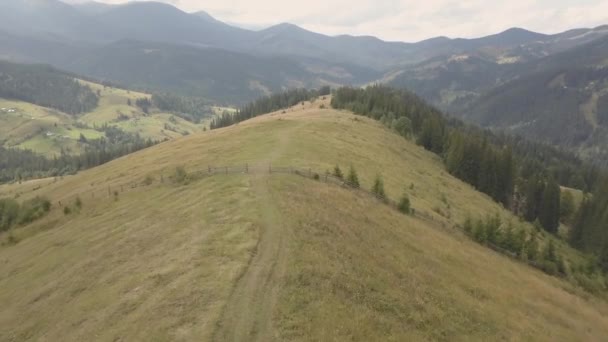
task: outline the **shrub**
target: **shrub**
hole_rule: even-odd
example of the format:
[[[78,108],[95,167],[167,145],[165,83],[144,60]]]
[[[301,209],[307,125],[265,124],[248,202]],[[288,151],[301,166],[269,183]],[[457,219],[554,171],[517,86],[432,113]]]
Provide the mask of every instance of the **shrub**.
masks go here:
[[[174,174],[174,179],[176,183],[182,184],[186,183],[188,179],[188,175],[184,167],[180,166],[178,167],[176,167]]]
[[[78,196],[75,200],[75,204],[74,202],[75,207],[79,210],[82,208],[83,204],[83,203],[80,197]]]
[[[350,185],[355,188],[359,188],[361,186],[360,185],[357,173],[354,167],[351,165],[348,176],[347,175],[347,180]]]
[[[398,204],[398,210],[403,213],[407,215],[411,214],[411,205],[410,200],[408,194],[404,192]]]
[[[25,201],[22,205],[19,211],[19,220],[18,220],[20,224],[27,224],[32,222],[42,217],[50,211],[51,205],[50,201],[48,199],[41,197],[37,197],[27,201]]]
[[[320,180],[320,175],[318,173],[314,173],[313,178],[315,180]]]
[[[483,244],[487,241],[486,230],[484,224],[482,220],[478,220],[475,224],[475,226],[473,232],[473,239],[478,242]]]
[[[12,225],[16,223],[19,215],[19,206],[18,202],[12,199],[0,199],[0,231],[4,231],[9,229]]]
[[[69,206],[65,206],[67,207],[64,207],[63,212],[65,216],[66,214],[66,216],[71,214],[71,210]]]
[[[473,222],[470,215],[467,215],[464,222],[463,227],[464,230],[467,235],[472,235],[474,227],[473,226]]]
[[[154,177],[151,175],[147,175],[144,180],[144,185],[148,186],[152,185],[154,181]]]

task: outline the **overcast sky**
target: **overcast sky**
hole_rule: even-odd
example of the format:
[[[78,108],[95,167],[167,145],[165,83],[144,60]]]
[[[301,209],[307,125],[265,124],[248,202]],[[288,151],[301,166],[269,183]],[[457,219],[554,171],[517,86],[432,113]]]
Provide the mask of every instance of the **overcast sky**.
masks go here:
[[[188,12],[203,10],[220,20],[250,28],[260,28],[283,22],[293,23],[313,31],[331,35],[343,34],[364,35],[373,35],[386,40],[405,41],[416,41],[441,35],[468,38],[477,37],[499,32],[511,27],[521,27],[544,33],[555,33],[578,27],[594,27],[608,23],[608,0],[521,0],[499,1],[477,0],[321,0],[295,1],[271,0],[162,0]],[[128,0],[99,0],[108,3],[124,3]]]

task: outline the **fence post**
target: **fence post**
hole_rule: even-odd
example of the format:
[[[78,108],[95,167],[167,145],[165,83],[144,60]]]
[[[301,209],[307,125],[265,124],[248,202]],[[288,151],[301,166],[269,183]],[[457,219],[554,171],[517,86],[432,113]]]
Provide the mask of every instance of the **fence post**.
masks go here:
[[[269,173],[272,173],[271,163],[269,163]]]
[[[225,167],[225,174],[228,174],[228,167]]]
[[[309,168],[309,178],[312,178],[312,170],[313,169]]]
[[[212,167],[208,166],[208,173],[211,174],[211,168]]]
[[[246,173],[248,173],[248,164],[246,164],[245,167]]]

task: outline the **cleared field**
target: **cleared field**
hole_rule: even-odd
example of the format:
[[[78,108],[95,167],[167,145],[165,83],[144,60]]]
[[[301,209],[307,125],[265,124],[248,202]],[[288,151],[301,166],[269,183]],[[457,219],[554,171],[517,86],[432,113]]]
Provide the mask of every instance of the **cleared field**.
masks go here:
[[[560,280],[476,244],[452,227],[470,213],[473,217],[496,213],[517,223],[516,219],[483,195],[446,173],[439,159],[374,122],[345,112],[319,108],[320,102],[253,119],[232,127],[176,139],[73,176],[0,186],[0,197],[18,197],[20,201],[41,194],[52,199],[54,207],[48,217],[12,233],[18,244],[0,246],[0,287],[0,326],[0,340],[176,340],[299,341],[322,340],[393,341],[414,340],[477,340],[602,341],[608,334],[608,303]],[[269,165],[331,170],[338,163],[345,172],[351,164],[357,169],[363,187],[369,188],[377,174],[382,174],[389,197],[397,199],[406,188],[416,210],[433,216],[435,221],[424,221],[400,214],[366,195],[337,186],[289,175],[266,175]],[[189,172],[217,166],[247,164],[258,173],[221,175],[176,185],[171,178],[176,167],[183,166]],[[78,195],[84,203],[82,211],[65,217],[59,205],[71,205]],[[141,183],[148,177],[152,184],[131,189],[130,184]],[[560,247],[561,251],[576,258],[576,252]]]

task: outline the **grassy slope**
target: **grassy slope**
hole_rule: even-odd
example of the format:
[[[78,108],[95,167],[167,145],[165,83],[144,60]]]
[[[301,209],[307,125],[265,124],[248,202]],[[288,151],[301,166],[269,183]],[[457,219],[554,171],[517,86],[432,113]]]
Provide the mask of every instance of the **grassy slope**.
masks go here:
[[[332,110],[318,110],[316,105],[268,115],[229,128],[178,139],[61,180],[42,180],[0,187],[0,196],[50,196],[56,205],[48,218],[14,232],[19,244],[0,246],[0,274],[10,275],[0,278],[0,326],[0,340],[48,339],[79,340],[93,336],[100,340],[199,340],[233,338],[237,340],[400,340],[425,339],[473,340],[503,339],[558,340],[599,340],[608,335],[608,305],[602,300],[582,293],[567,283],[546,275],[475,244],[451,228],[401,215],[361,194],[334,186],[288,175],[228,175],[199,180],[185,186],[170,185],[169,176],[178,164],[194,171],[212,165],[249,164],[264,171],[268,164],[308,167],[321,170],[352,163],[358,169],[363,186],[369,187],[376,174],[383,174],[389,196],[396,198],[414,183],[411,196],[414,207],[449,225],[461,221],[468,212],[478,215],[499,211],[505,218],[510,216],[487,198],[445,173],[439,159],[368,120]],[[84,201],[83,212],[64,218],[56,202],[71,203],[78,194]],[[126,184],[141,183],[148,174],[155,178],[153,185],[131,189]],[[119,192],[118,202],[108,197],[108,189]]]
[[[76,119],[61,112],[24,102],[0,99],[0,108],[15,108],[16,113],[0,112],[0,141],[4,141],[4,147],[17,147],[32,150],[50,156],[59,154],[62,148],[78,153],[82,151],[82,145],[78,142],[81,133],[88,139],[96,139],[102,137],[104,133],[93,129],[86,129],[74,127],[76,123],[82,123],[92,127],[106,124],[118,126],[125,131],[139,134],[143,137],[155,140],[172,139],[188,134],[199,132],[209,123],[205,121],[199,124],[195,124],[174,116],[169,113],[154,112],[149,115],[145,115],[135,105],[135,101],[140,98],[149,97],[151,95],[138,92],[103,86],[95,83],[80,81],[90,87],[94,91],[100,93],[100,101],[98,107],[91,112],[84,114]],[[129,118],[121,121],[118,119],[120,114]],[[172,129],[166,129],[165,125],[169,125]],[[173,116],[176,122],[170,122]],[[133,104],[128,106],[128,99]],[[225,108],[217,108],[218,112]],[[52,136],[46,134],[50,132]]]

